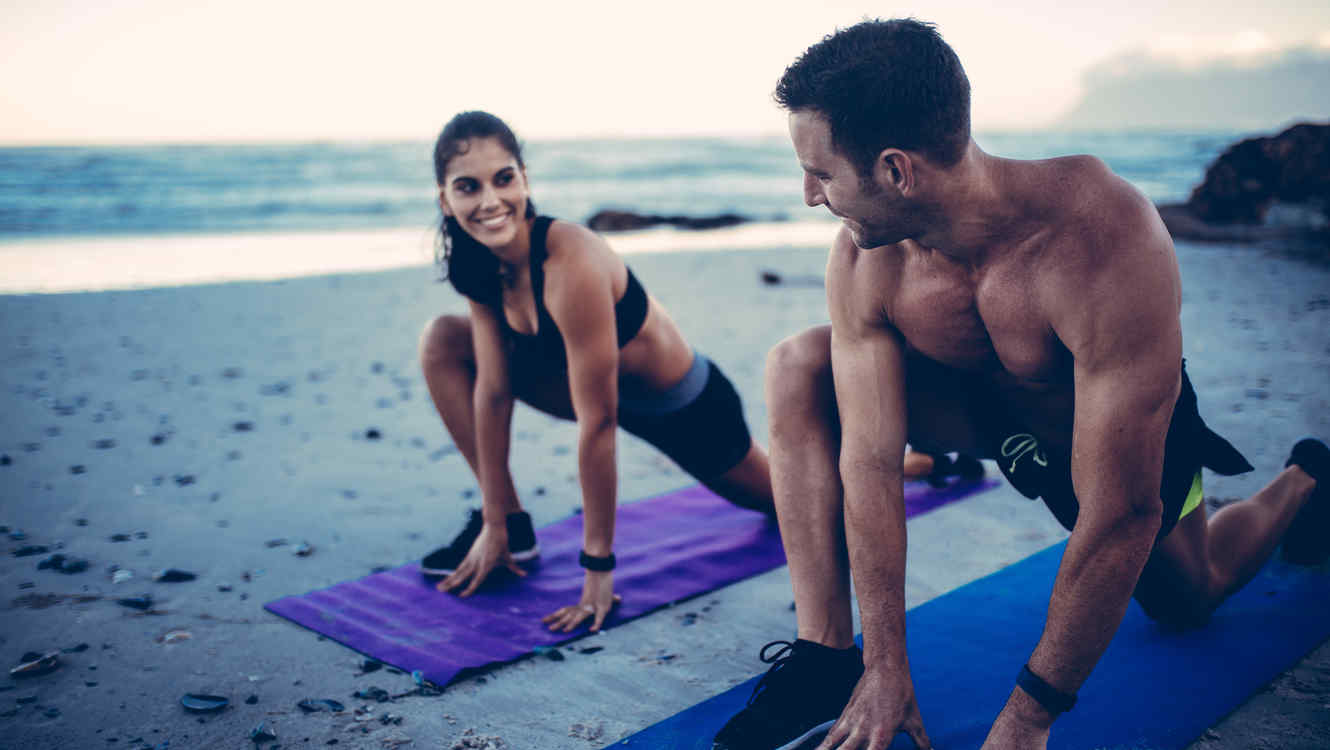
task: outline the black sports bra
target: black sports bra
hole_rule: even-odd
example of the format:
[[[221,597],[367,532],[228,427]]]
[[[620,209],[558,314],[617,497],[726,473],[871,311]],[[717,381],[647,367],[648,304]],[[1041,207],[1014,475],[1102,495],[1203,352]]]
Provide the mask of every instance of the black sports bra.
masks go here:
[[[512,328],[500,303],[497,313],[504,332],[513,345],[515,355],[522,358],[536,357],[543,361],[566,365],[566,349],[562,335],[543,302],[544,273],[543,265],[548,256],[547,235],[553,219],[547,216],[540,216],[535,219],[531,234],[529,258],[532,290],[537,314],[537,328],[534,334],[520,333]],[[645,290],[629,268],[627,272],[627,285],[623,295],[614,305],[618,344],[621,348],[634,338],[644,325],[648,310],[648,299]]]

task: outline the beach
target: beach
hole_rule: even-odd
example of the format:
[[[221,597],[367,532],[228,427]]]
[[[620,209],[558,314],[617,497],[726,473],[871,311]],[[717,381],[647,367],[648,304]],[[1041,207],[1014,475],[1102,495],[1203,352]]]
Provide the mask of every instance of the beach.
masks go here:
[[[762,672],[756,651],[766,642],[795,635],[788,574],[784,567],[573,643],[559,662],[538,655],[461,680],[437,695],[372,705],[375,721],[356,721],[354,692],[374,685],[399,694],[415,687],[409,674],[361,673],[361,655],[262,610],[263,603],[406,563],[449,541],[479,501],[475,481],[433,410],[417,363],[416,340],[426,320],[467,307],[426,263],[383,270],[370,266],[334,274],[146,288],[0,296],[1,523],[8,552],[33,545],[90,562],[86,571],[66,575],[37,566],[48,554],[0,557],[2,657],[15,666],[23,653],[69,649],[51,674],[4,682],[0,700],[0,748],[249,748],[249,732],[263,721],[285,747],[414,747],[599,748]],[[1255,246],[1180,244],[1185,357],[1206,421],[1242,449],[1257,470],[1239,478],[1206,477],[1206,495],[1216,504],[1252,494],[1281,468],[1292,444],[1304,435],[1330,437],[1330,271]],[[764,444],[768,421],[761,391],[765,352],[784,337],[827,320],[822,275],[826,246],[776,237],[765,246],[634,252],[628,262],[693,344],[723,368],[740,392],[753,434]],[[1044,509],[1005,485],[911,520],[906,602],[912,607],[1028,556],[1067,536]],[[1324,645],[1198,741],[1195,748],[1323,748],[1330,731],[1330,647]],[[575,427],[519,406],[514,416],[511,467],[517,490],[538,528],[578,509]],[[647,445],[619,432],[620,503],[691,484],[690,478]],[[279,246],[269,234],[177,238],[169,253],[264,254]],[[185,692],[227,696],[232,705],[218,715],[187,715],[178,703]],[[428,253],[427,234],[412,229],[395,235],[393,253]],[[303,714],[295,705],[304,698],[341,700],[348,712]],[[198,575],[181,583],[154,582],[152,573],[173,567]],[[306,257],[318,254],[320,240],[295,233],[285,236]],[[146,595],[154,601],[146,612],[122,606],[115,599]],[[183,283],[131,275],[126,287]],[[763,271],[777,272],[783,283],[763,283]],[[400,724],[376,720],[384,711],[402,717]]]

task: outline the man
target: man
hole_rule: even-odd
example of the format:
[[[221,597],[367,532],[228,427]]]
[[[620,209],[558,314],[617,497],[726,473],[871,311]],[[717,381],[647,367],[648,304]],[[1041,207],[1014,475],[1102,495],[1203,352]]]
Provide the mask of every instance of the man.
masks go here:
[[[1201,498],[1200,466],[1231,475],[1252,468],[1228,443],[1204,426],[1182,364],[1179,273],[1170,238],[1151,202],[1091,156],[1019,162],[986,155],[969,136],[969,84],[957,57],[930,25],[908,20],[862,22],[818,42],[787,69],[776,89],[804,175],[805,200],[844,220],[828,261],[827,290],[831,324],[795,335],[772,350],[767,369],[773,487],[797,607],[798,641],[763,659],[774,664],[750,702],[716,737],[716,748],[781,747],[831,726],[820,748],[883,748],[902,730],[922,749],[931,746],[914,693],[905,649],[903,459],[906,442],[928,452],[953,451],[994,458],[1019,491],[1042,500],[1072,533],[1057,574],[1043,634],[988,734],[984,748],[1043,748],[1057,714],[1069,707],[1117,629],[1132,596],[1156,619],[1183,626],[1201,626],[1220,602],[1250,579],[1282,540],[1288,558],[1312,563],[1325,559],[1330,538],[1330,494],[1317,484],[1330,470],[1330,449],[1315,439],[1298,443],[1284,471],[1251,499],[1227,507],[1208,520]],[[854,648],[850,601],[850,570],[860,606],[864,650]]]

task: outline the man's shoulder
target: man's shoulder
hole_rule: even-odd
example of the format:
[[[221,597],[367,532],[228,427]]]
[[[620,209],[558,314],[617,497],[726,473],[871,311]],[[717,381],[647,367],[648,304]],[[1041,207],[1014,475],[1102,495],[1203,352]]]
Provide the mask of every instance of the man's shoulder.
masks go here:
[[[1125,179],[1115,173],[1099,158],[1087,155],[1076,155],[1050,160],[1048,178],[1046,182],[1047,198],[1054,217],[1054,236],[1065,239],[1080,240],[1077,244],[1093,246],[1101,242],[1110,243],[1156,241],[1167,235],[1155,206],[1143,193]]]

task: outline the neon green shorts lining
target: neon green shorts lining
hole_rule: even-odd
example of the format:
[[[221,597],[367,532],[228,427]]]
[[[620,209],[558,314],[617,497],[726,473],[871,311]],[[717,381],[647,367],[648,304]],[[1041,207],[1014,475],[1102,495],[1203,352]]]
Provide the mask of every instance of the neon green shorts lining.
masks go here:
[[[1179,519],[1184,517],[1201,505],[1203,500],[1203,496],[1201,472],[1198,470],[1195,475],[1192,483],[1179,514]]]

